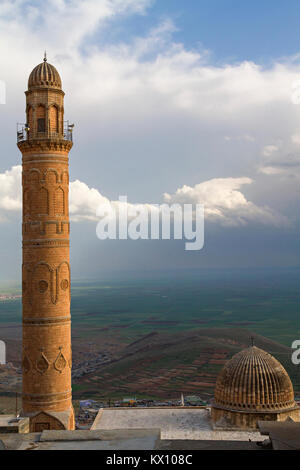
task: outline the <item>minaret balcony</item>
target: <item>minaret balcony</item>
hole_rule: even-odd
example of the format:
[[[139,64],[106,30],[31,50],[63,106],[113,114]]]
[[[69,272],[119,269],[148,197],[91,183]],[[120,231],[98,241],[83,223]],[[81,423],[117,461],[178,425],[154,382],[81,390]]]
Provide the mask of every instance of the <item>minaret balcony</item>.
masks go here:
[[[45,131],[37,131],[33,130],[26,124],[21,123],[17,123],[17,143],[33,140],[63,140],[73,142],[73,137],[72,133],[74,124],[69,125],[69,121],[65,121],[64,126],[63,133],[59,132],[49,131],[51,130]]]

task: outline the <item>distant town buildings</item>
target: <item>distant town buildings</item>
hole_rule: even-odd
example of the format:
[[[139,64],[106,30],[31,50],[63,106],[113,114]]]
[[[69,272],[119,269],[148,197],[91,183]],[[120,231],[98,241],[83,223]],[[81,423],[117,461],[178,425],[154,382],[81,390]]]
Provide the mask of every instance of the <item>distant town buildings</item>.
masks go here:
[[[21,296],[23,295],[15,294],[0,294],[0,302],[2,302],[10,300],[15,300],[23,297]]]

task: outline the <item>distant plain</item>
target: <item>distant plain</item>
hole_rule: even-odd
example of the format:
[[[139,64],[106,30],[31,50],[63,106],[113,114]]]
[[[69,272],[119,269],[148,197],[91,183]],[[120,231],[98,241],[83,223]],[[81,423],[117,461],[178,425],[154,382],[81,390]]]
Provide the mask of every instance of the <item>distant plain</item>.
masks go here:
[[[205,392],[206,396],[212,393],[216,375],[222,366],[233,353],[249,344],[251,334],[256,337],[259,345],[263,346],[277,357],[291,373],[296,390],[300,390],[298,369],[291,365],[291,344],[296,339],[300,339],[300,269],[281,270],[204,270],[173,273],[146,273],[141,277],[131,274],[117,277],[107,276],[108,279],[72,281],[72,316],[74,361],[81,361],[86,352],[108,352],[113,360],[112,364],[99,367],[96,372],[74,381],[74,392],[81,396],[121,396],[127,393],[134,393],[140,396],[171,396],[171,385],[187,393]],[[21,300],[0,301],[0,339],[20,343]],[[161,390],[156,394],[158,384],[150,378],[160,376],[160,370],[173,372],[163,374]],[[17,347],[10,359],[17,361]],[[192,380],[190,374],[200,376]],[[187,368],[190,360],[191,369]],[[174,347],[174,339],[178,346]]]

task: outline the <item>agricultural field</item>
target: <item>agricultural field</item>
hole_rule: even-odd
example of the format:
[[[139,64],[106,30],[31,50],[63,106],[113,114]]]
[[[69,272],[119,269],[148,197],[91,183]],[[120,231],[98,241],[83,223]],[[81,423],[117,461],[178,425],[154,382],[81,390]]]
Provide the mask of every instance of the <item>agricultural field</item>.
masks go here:
[[[119,337],[128,344],[139,337],[154,331],[173,333],[202,327],[209,328],[246,328],[288,346],[300,335],[300,273],[296,271],[284,276],[262,273],[256,276],[252,275],[241,277],[228,275],[221,279],[196,277],[177,279],[138,280],[106,283],[73,283],[72,298],[72,312],[73,324],[96,328]]]
[[[300,389],[300,372],[291,363],[291,344],[296,339],[300,339],[300,280],[299,269],[283,271],[258,271],[190,272],[183,275],[156,275],[149,279],[130,278],[101,281],[73,281],[71,306],[74,367],[73,390],[76,398],[97,396],[107,398],[118,398],[129,394],[141,397],[170,397],[175,393],[201,394],[208,397],[212,395],[217,374],[225,362],[236,352],[250,344],[250,336],[254,336],[256,344],[271,352],[285,365],[292,377],[296,391]],[[17,366],[20,358],[21,318],[21,299],[0,302],[0,339],[7,340],[8,358]]]

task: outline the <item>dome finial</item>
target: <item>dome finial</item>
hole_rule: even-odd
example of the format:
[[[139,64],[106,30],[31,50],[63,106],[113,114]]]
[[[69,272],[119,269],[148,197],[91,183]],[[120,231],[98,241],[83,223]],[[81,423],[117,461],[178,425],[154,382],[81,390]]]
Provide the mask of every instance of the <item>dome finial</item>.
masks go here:
[[[44,62],[47,62],[47,54],[45,49],[44,56],[44,60],[43,58]]]

